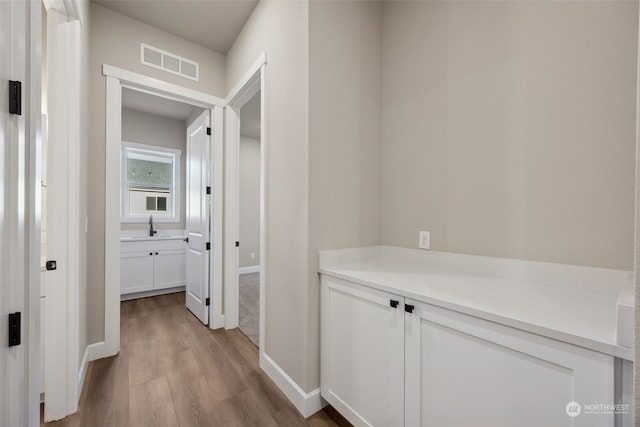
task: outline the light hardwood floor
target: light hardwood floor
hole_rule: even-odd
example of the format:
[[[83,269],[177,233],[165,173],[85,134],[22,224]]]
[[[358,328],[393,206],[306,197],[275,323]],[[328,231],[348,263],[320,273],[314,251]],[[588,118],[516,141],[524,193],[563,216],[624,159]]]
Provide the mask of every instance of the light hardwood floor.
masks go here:
[[[95,427],[104,426],[120,427],[165,426],[313,426],[317,427],[349,425],[330,407],[305,420],[259,367],[257,348],[237,329],[228,331],[220,330],[213,331],[199,323],[184,307],[184,292],[123,302],[121,306],[121,352],[117,356],[90,362],[78,412],[62,420],[42,425],[51,426]]]

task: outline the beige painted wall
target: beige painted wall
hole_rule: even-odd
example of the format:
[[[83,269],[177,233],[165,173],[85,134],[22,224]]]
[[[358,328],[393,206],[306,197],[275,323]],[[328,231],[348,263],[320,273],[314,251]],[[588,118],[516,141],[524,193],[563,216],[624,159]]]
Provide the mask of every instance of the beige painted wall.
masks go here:
[[[381,93],[382,29],[382,7],[380,2],[344,1],[312,1],[310,5],[309,90],[309,229],[308,307],[307,346],[308,350],[307,373],[310,387],[319,386],[319,281],[317,271],[317,250],[331,249],[379,244],[380,207]]]
[[[383,32],[382,244],[417,248],[418,230],[431,230],[432,249],[454,252],[624,269],[633,269],[635,109],[638,18],[637,2],[490,2],[486,1],[414,2],[397,1],[384,3]]]
[[[154,226],[157,230],[170,229],[185,229],[185,193],[186,149],[186,122],[182,120],[160,116],[140,111],[128,109],[122,109],[122,140],[124,141],[163,147],[181,150],[180,165],[180,223],[170,223],[154,222]],[[150,226],[146,223],[121,223],[121,230],[148,230]]]
[[[252,267],[260,265],[260,139],[240,135],[239,164],[239,239],[240,243],[239,252],[239,267]],[[250,253],[255,253],[255,258],[251,259]]]
[[[91,172],[88,177],[89,192],[88,201],[89,232],[88,237],[88,291],[87,295],[88,335],[90,344],[104,339],[104,199],[105,177],[105,80],[101,70],[104,63],[213,95],[222,97],[226,96],[225,65],[225,58],[220,54],[95,4],[90,4],[90,52],[89,77],[89,135],[88,168]],[[197,82],[140,64],[139,49],[142,41],[151,45],[177,54],[200,63],[201,81]]]
[[[266,177],[266,254],[262,254],[267,264],[265,274],[266,286],[266,335],[265,352],[305,391],[318,385],[309,382],[307,376],[307,343],[308,251],[308,1],[287,2],[266,0],[259,3],[227,55],[227,89],[231,90],[263,51],[267,51],[267,72],[265,100],[267,109],[266,130]]]

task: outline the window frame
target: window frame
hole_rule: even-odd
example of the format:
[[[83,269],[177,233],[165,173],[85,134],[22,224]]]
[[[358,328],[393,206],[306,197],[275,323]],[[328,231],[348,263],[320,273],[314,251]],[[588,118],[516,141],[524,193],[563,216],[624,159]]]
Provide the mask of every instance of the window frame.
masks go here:
[[[121,178],[120,187],[121,223],[143,223],[149,221],[149,215],[153,215],[154,222],[161,223],[176,223],[180,222],[181,212],[181,196],[180,192],[181,184],[181,158],[182,150],[159,146],[136,143],[128,141],[121,141]],[[127,154],[130,152],[140,152],[144,154],[166,157],[171,157],[173,160],[173,184],[170,190],[170,201],[172,209],[171,212],[163,213],[156,212],[141,214],[129,214],[129,182],[127,176]]]

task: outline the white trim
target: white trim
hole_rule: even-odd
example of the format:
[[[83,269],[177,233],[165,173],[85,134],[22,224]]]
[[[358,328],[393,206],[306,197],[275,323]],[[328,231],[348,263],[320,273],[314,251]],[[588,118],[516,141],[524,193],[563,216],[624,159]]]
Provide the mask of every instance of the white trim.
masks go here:
[[[266,98],[268,94],[266,87],[266,61],[260,69],[261,101],[261,117],[260,146],[260,164],[261,168],[260,175],[260,264],[261,272],[259,280],[260,305],[259,322],[259,342],[263,343],[259,348],[259,353],[262,359],[265,354],[266,342],[266,265],[266,261],[268,257],[266,246],[266,206],[267,202],[266,197],[267,162],[266,159],[267,135],[266,131],[267,127],[267,117]]]
[[[129,87],[139,91],[179,101],[213,111],[216,140],[222,139],[222,107],[224,100],[210,95],[118,68],[103,64],[103,73],[106,77],[106,136],[105,159],[106,170],[105,201],[105,339],[91,356],[97,358],[112,356],[118,353],[120,348],[120,229],[120,154],[121,132],[121,97],[122,87]],[[222,266],[222,252],[220,239],[214,240],[214,245],[212,266]],[[219,297],[210,320],[221,326],[225,323],[222,314],[222,305]],[[219,180],[220,171],[214,174],[214,194],[221,200],[222,184]],[[218,289],[222,289],[222,276],[220,272],[213,276],[213,285],[219,280]],[[217,215],[214,219],[214,230],[222,230],[222,225],[216,225],[216,221],[222,221],[222,215]]]
[[[256,266],[242,267],[238,268],[238,275],[254,273],[259,273],[261,270],[260,264]]]
[[[125,82],[134,87],[140,86],[143,88],[152,89],[154,94],[158,94],[159,91],[172,97],[170,99],[180,100],[189,104],[209,109],[215,106],[223,106],[225,102],[224,99],[180,86],[123,69],[105,64],[103,64],[102,72],[105,76],[114,78],[120,81]]]
[[[291,402],[302,416],[307,418],[320,410],[328,404],[320,395],[320,388],[317,388],[306,394],[266,353],[262,352],[260,359],[260,368],[268,375]]]
[[[210,329],[216,329],[224,326],[222,283],[223,277],[223,239],[214,237],[223,235],[223,203],[216,203],[216,201],[223,201],[224,159],[223,107],[214,107],[211,111],[210,121],[213,131],[212,140],[213,148],[210,152],[211,179],[212,191],[212,204],[210,208],[212,233],[213,237],[212,242],[213,247],[210,253],[210,291],[212,302],[210,316]]]
[[[240,127],[240,108],[229,106],[225,107],[225,181],[225,194],[224,205],[225,217],[224,234],[225,238],[224,261],[224,287],[225,329],[233,329],[239,326],[239,307],[238,270],[239,254],[235,242],[239,240],[238,233],[239,202],[238,191],[238,170]]]
[[[105,152],[106,177],[105,194],[105,280],[104,284],[105,294],[105,312],[104,357],[116,355],[120,348],[120,210],[119,206],[120,198],[120,153],[121,131],[121,85],[119,80],[112,76],[106,76],[106,132],[105,139],[106,143]]]
[[[253,64],[247,71],[230,92],[227,96],[225,100],[225,105],[232,104],[232,101],[237,101],[236,97],[244,87],[248,84],[250,80],[256,76],[261,69],[264,64],[265,66],[267,62],[266,57],[266,52],[262,52]]]
[[[87,346],[88,360],[89,362],[103,358],[112,356],[112,354],[109,354],[108,349],[104,340],[99,342],[90,344]]]
[[[177,286],[177,287],[158,289],[147,291],[125,294],[121,294],[121,301],[125,301],[142,298],[148,297],[168,294],[181,292],[185,292],[187,286]]]
[[[225,204],[225,243],[224,256],[225,276],[224,285],[225,329],[232,329],[238,327],[239,317],[239,300],[238,275],[239,253],[235,243],[238,239],[239,221],[239,189],[238,185],[240,125],[240,108],[257,93],[261,92],[261,138],[260,142],[261,160],[260,227],[261,271],[265,272],[265,194],[264,190],[266,145],[265,96],[265,80],[266,52],[263,52],[227,97],[225,111]],[[265,274],[260,275],[260,342],[264,344],[264,314]],[[260,353],[266,347],[261,344]]]
[[[77,399],[79,404],[82,391],[86,376],[89,360],[89,346],[87,346],[84,353],[79,369],[78,375],[77,390]]]

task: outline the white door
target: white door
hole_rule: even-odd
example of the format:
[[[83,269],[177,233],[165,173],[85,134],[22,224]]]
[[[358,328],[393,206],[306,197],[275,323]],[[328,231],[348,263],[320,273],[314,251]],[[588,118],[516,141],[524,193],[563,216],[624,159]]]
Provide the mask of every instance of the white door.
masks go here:
[[[434,306],[407,299],[407,303],[415,307],[412,313],[405,313],[406,365],[406,425],[434,427],[469,427],[554,426],[613,427],[614,415],[582,414],[574,418],[567,415],[567,406],[570,402],[612,404],[614,398],[613,357]]]
[[[24,42],[25,2],[14,2],[0,1],[0,211],[0,426],[16,426],[26,424],[23,411],[25,407],[25,367],[24,360],[26,323],[24,301],[25,278],[24,273],[24,231],[24,214],[21,208],[23,204],[24,186],[21,179],[24,175],[25,133],[25,117],[28,111],[25,107],[26,83],[24,69],[25,58],[24,45],[20,46],[20,38]],[[22,115],[11,115],[8,108],[9,80],[18,80],[22,82]],[[22,312],[21,325],[22,325],[21,344],[9,347],[9,313]]]
[[[186,190],[186,227],[187,231],[186,290],[186,306],[204,325],[209,323],[209,258],[208,253],[210,230],[210,195],[207,195],[207,187],[210,183],[209,158],[209,148],[211,144],[211,132],[209,127],[210,119],[210,111],[205,111],[187,128]]]
[[[355,426],[404,426],[404,331],[403,298],[395,295],[354,284],[323,275],[321,293],[321,395]]]

